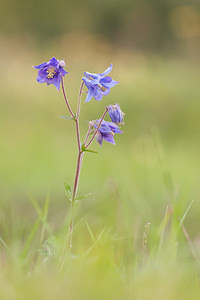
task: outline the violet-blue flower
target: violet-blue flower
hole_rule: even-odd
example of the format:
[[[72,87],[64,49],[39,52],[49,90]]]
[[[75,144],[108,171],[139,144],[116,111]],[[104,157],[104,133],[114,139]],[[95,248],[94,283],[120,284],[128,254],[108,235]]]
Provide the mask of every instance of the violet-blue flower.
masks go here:
[[[109,105],[108,108],[108,112],[112,122],[116,124],[118,124],[123,125],[124,123],[124,113],[122,112],[120,107],[119,104],[116,103],[115,105]]]
[[[101,147],[103,140],[104,140],[112,144],[115,144],[114,137],[115,133],[123,133],[119,128],[119,127],[111,122],[108,122],[103,120],[99,129],[96,135],[96,140],[100,145]],[[96,130],[99,124],[100,120],[100,119],[95,121],[94,120],[93,126]]]
[[[38,74],[37,80],[39,83],[43,83],[45,82],[48,84],[46,85],[54,84],[57,89],[59,90],[60,88],[61,76],[63,76],[64,77],[68,72],[65,71],[63,67],[65,66],[65,62],[63,60],[59,61],[54,57],[48,61],[37,66],[34,66],[34,68],[39,69]]]
[[[102,73],[95,74],[87,72],[84,72],[85,77],[82,77],[82,79],[88,89],[87,97],[86,98],[85,102],[89,102],[93,97],[98,101],[102,100],[102,98],[110,93],[110,88],[114,87],[115,85],[119,83],[111,78],[110,76],[105,76],[110,73],[113,67],[112,63],[106,70]]]

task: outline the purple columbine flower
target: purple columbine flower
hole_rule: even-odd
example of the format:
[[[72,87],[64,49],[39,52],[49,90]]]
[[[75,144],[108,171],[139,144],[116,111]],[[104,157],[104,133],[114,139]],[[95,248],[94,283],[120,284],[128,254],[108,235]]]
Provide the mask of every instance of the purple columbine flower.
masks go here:
[[[37,80],[39,83],[43,83],[45,82],[48,84],[46,85],[54,84],[58,90],[60,89],[61,75],[64,77],[68,72],[65,71],[63,67],[65,67],[65,63],[63,60],[59,61],[54,57],[45,63],[43,63],[37,66],[34,66],[34,68],[39,69],[38,74]]]
[[[102,147],[102,144],[103,140],[104,140],[110,143],[115,145],[114,137],[115,133],[123,133],[119,128],[119,127],[111,122],[108,122],[103,120],[99,129],[96,135],[96,140]],[[100,121],[100,119],[95,121],[94,120],[93,126],[96,130]]]
[[[110,76],[105,76],[111,72],[113,66],[112,64],[102,73],[94,74],[92,73],[84,72],[85,77],[81,77],[88,89],[87,97],[85,102],[89,102],[93,97],[98,101],[102,100],[102,98],[110,93],[110,88],[114,86],[119,83],[111,78]]]
[[[117,103],[114,105],[109,105],[108,108],[109,115],[111,119],[111,120],[113,123],[123,125],[124,123],[124,114],[121,110],[119,105]]]

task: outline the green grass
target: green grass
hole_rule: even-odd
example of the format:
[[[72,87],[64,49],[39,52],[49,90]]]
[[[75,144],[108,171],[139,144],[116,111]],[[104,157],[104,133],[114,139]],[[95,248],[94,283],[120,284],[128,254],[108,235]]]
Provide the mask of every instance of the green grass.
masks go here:
[[[63,183],[73,184],[76,160],[76,145],[74,123],[69,120],[64,120],[58,117],[67,114],[62,96],[51,86],[40,85],[35,82],[36,71],[30,69],[30,65],[40,63],[42,59],[27,57],[15,80],[11,80],[9,71],[1,80],[1,102],[0,119],[1,149],[0,251],[0,276],[1,280],[0,299],[4,300],[11,299],[127,299],[199,299],[199,261],[200,257],[199,230],[199,173],[200,169],[199,156],[200,145],[199,138],[199,65],[194,61],[129,55],[120,60],[121,56],[115,54],[113,61],[114,65],[113,78],[122,82],[100,103],[93,101],[88,104],[82,104],[81,114],[82,136],[87,129],[87,120],[98,118],[109,103],[119,102],[125,114],[124,134],[116,137],[116,146],[104,143],[101,149],[94,143],[91,148],[100,154],[85,153],[79,188],[79,195],[91,192],[92,196],[76,205],[76,210],[72,257],[65,256],[64,251],[66,243],[69,209],[69,204],[65,196]],[[80,82],[80,73],[84,71],[88,62],[88,71],[103,71],[111,57],[106,57],[106,62],[94,65],[80,57],[76,62],[70,64],[70,74],[66,79],[67,92],[74,108]],[[9,62],[6,70],[13,71],[14,57]],[[95,62],[101,54],[93,54]]]

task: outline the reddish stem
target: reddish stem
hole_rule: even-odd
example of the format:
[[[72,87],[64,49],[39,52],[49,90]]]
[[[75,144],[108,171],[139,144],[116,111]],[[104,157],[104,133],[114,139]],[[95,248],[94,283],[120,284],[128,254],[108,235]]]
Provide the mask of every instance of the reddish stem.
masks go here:
[[[87,149],[92,142],[96,135],[101,125],[106,114],[108,110],[107,106],[102,116],[98,126],[90,140],[86,146],[85,144],[85,149]]]
[[[88,137],[89,136],[92,125],[92,122],[89,122],[88,132],[87,133],[84,143],[85,145],[87,143]]]
[[[82,81],[79,93],[78,103],[76,115],[76,119],[79,119],[80,111],[81,97],[83,88],[84,82]]]
[[[72,111],[67,98],[64,86],[64,82],[62,74],[61,77],[61,81],[63,94],[66,104],[70,113],[73,119],[74,117],[75,119],[75,116],[73,112]]]

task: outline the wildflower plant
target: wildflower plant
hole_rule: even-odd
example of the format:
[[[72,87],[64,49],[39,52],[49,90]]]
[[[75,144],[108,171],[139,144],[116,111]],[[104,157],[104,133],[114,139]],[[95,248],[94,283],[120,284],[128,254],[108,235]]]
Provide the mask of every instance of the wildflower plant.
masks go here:
[[[76,200],[82,198],[77,196],[77,192],[80,174],[83,158],[85,152],[96,152],[90,149],[90,146],[95,139],[100,146],[102,146],[103,140],[111,144],[115,144],[114,137],[116,133],[123,133],[120,129],[119,125],[124,123],[124,114],[121,110],[118,104],[106,106],[101,118],[88,122],[88,129],[84,141],[81,143],[79,124],[81,99],[84,86],[87,86],[87,95],[85,101],[87,103],[93,98],[98,101],[102,101],[103,97],[109,94],[112,87],[119,83],[119,82],[112,79],[111,76],[107,76],[111,71],[113,67],[112,63],[103,73],[94,74],[94,73],[85,72],[82,80],[78,97],[77,108],[76,113],[73,112],[67,97],[64,85],[64,78],[67,73],[64,69],[66,63],[62,60],[60,61],[54,57],[47,62],[41,64],[33,67],[39,70],[37,80],[40,83],[47,83],[47,85],[54,84],[59,92],[61,85],[64,98],[70,117],[64,117],[68,119],[72,119],[75,123],[76,129],[76,134],[78,149],[77,165],[76,166],[75,177],[72,192],[70,187],[66,182],[64,185],[66,194],[71,203],[70,210],[69,230],[68,231],[67,245],[68,249],[72,249],[72,241],[74,217],[74,207]],[[105,118],[108,113],[111,120],[106,122]]]

